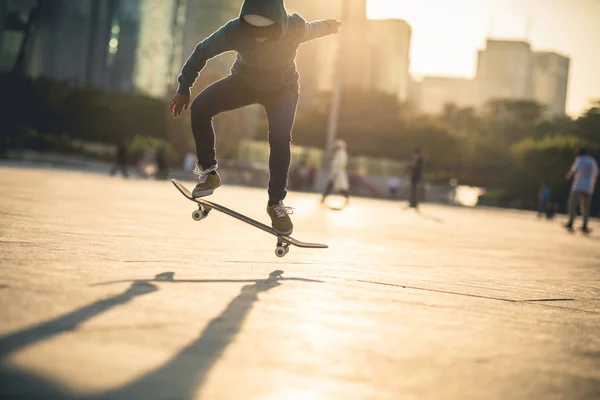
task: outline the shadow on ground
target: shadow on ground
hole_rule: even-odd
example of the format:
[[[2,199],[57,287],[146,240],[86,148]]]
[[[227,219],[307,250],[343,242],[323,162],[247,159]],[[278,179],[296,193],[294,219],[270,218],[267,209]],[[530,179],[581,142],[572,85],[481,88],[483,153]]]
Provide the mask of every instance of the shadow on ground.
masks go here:
[[[258,300],[258,295],[281,285],[281,281],[292,280],[315,283],[321,281],[297,278],[282,278],[283,271],[278,270],[272,272],[267,279],[251,280],[175,280],[172,271],[156,275],[153,280],[134,280],[129,288],[123,293],[106,299],[100,300],[57,318],[44,322],[0,338],[0,398],[5,399],[71,399],[84,400],[150,398],[191,399],[203,385],[209,372],[229,345],[240,331],[253,306]],[[249,283],[242,287],[239,294],[231,300],[223,312],[211,321],[193,342],[176,354],[165,364],[127,384],[99,394],[84,396],[73,393],[43,377],[6,365],[6,358],[11,354],[25,347],[48,339],[61,333],[73,331],[85,322],[119,305],[124,304],[137,297],[157,291],[158,287],[151,282],[188,283],[209,283],[232,282]],[[116,281],[103,283],[107,284],[131,281]]]

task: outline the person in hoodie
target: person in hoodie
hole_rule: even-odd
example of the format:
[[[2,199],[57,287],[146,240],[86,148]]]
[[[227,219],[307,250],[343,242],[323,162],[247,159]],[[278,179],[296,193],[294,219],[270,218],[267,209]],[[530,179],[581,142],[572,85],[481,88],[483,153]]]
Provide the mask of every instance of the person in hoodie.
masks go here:
[[[290,159],[291,134],[299,96],[299,75],[294,61],[299,44],[338,32],[341,23],[335,20],[326,20],[307,22],[297,14],[288,15],[283,0],[244,0],[239,18],[230,21],[198,45],[186,62],[177,80],[179,84],[177,91],[170,103],[171,111],[175,118],[180,117],[183,111],[190,109],[192,130],[195,141],[198,161],[194,171],[199,180],[193,191],[194,198],[211,195],[222,183],[218,173],[212,117],[222,112],[236,109],[253,104],[260,104],[265,108],[268,120],[270,153],[269,162],[270,178],[268,188],[267,214],[271,217],[273,229],[282,234],[291,234],[294,227],[290,218],[291,208],[284,206]],[[236,51],[237,55],[229,76],[210,85],[196,97],[190,106],[190,89],[208,60],[227,51]]]

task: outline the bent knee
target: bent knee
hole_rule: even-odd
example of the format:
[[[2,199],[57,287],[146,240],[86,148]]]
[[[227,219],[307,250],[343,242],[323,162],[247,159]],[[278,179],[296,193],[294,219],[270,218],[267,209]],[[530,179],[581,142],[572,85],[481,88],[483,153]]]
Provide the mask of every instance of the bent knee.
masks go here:
[[[190,107],[190,111],[192,115],[192,118],[201,118],[210,119],[216,115],[216,114],[212,109],[210,105],[210,101],[201,97],[197,97],[192,103]]]

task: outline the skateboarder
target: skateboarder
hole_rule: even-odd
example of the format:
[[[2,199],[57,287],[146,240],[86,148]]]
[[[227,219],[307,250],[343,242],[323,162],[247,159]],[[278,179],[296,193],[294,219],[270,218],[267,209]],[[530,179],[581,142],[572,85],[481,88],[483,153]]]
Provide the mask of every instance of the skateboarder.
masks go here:
[[[237,51],[237,57],[229,76],[211,85],[196,97],[191,106],[191,119],[198,159],[195,172],[198,177],[198,183],[193,191],[194,198],[211,195],[222,183],[218,173],[215,146],[215,136],[211,119],[219,113],[258,103],[265,108],[269,124],[270,157],[269,162],[270,175],[267,210],[275,230],[283,234],[290,234],[294,229],[289,215],[292,209],[283,205],[286,189],[290,159],[291,130],[294,122],[299,93],[299,75],[294,61],[297,49],[301,43],[337,32],[341,24],[334,20],[325,20],[308,23],[297,14],[288,15],[283,0],[244,0],[239,18],[230,21],[197,46],[185,64],[178,79],[179,87],[170,104],[172,114],[177,118],[190,104],[190,89],[208,60],[226,51]]]
[[[581,147],[576,154],[575,160],[570,170],[565,178],[570,179],[574,177],[569,198],[569,220],[565,227],[569,230],[573,230],[573,225],[579,205],[583,220],[582,231],[586,233],[590,232],[588,225],[590,211],[591,201],[599,173],[599,168],[595,159],[587,154],[587,150]]]
[[[338,139],[335,144],[335,152],[331,164],[331,173],[329,181],[325,191],[322,196],[321,203],[325,202],[326,198],[330,195],[333,190],[339,191],[346,199],[346,206],[349,202],[349,183],[346,168],[347,170],[348,155],[346,149],[346,142],[340,139]]]

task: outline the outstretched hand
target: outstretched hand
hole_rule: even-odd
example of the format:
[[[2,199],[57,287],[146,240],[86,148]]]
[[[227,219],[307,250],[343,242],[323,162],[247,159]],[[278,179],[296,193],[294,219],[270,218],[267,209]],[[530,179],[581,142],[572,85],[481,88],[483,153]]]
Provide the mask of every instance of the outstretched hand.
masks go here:
[[[339,31],[339,29],[342,25],[342,23],[334,19],[332,19],[328,21],[330,24],[334,26],[334,33],[338,33]]]
[[[176,118],[180,117],[183,111],[187,111],[189,107],[190,96],[184,95],[177,92],[170,102],[170,110],[175,119]]]

